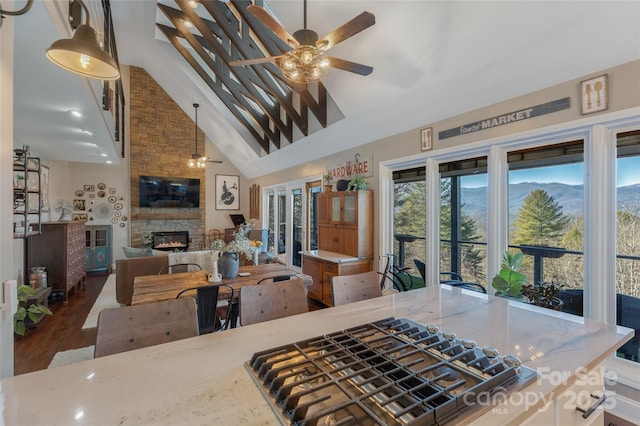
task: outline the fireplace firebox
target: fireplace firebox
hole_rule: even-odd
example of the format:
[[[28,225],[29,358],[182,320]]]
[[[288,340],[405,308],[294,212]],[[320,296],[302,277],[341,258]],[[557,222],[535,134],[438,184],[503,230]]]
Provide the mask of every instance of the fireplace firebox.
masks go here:
[[[167,231],[165,232],[152,232],[153,242],[152,248],[154,249],[168,251],[188,251],[189,245],[189,231]]]

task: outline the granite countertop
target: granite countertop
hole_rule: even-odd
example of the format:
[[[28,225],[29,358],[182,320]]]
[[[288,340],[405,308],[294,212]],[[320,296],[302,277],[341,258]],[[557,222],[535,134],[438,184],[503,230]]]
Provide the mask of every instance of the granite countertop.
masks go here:
[[[578,367],[592,369],[632,336],[632,330],[499,298],[445,286],[436,286],[396,294],[202,336],[4,379],[0,383],[4,399],[3,420],[6,425],[105,424],[138,425],[145,424],[276,425],[279,421],[243,366],[254,352],[389,317],[409,318],[422,324],[434,324],[461,337],[473,338],[482,346],[494,346],[503,354],[518,355],[528,367],[571,374],[569,380],[561,385],[541,379],[528,386],[541,396],[550,395],[570,385]],[[483,424],[517,423],[528,415],[524,407],[517,406],[507,414],[493,412],[490,407],[464,413],[458,420],[465,423],[480,416]]]
[[[343,254],[336,253],[322,250],[313,250],[309,251],[302,251],[301,254],[308,256],[313,257],[332,262],[339,263],[343,263],[356,261],[364,259],[368,259],[372,257],[355,257]]]

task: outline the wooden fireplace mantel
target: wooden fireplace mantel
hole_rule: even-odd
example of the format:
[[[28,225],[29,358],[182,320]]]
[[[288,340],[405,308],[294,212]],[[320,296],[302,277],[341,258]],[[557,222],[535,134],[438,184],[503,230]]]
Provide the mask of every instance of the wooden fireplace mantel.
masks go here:
[[[200,213],[173,213],[169,214],[165,213],[141,213],[132,216],[134,220],[195,220],[193,219],[202,220]]]

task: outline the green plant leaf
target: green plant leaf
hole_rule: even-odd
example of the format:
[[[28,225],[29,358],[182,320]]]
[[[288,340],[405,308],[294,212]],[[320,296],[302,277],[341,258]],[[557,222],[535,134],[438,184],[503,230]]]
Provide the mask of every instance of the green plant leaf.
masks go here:
[[[14,322],[14,332],[19,335],[23,336],[25,333],[25,326],[24,322],[20,321],[18,322]]]
[[[20,306],[19,306],[16,313],[14,315],[14,319],[18,321],[22,321],[26,318],[27,312],[25,308]]]

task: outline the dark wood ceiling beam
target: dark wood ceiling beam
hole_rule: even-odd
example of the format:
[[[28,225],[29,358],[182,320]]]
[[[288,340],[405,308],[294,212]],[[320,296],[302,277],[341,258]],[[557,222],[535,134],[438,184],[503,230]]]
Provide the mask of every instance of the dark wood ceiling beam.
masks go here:
[[[284,84],[284,80],[278,67],[274,65],[268,73],[264,65],[247,67],[231,67],[233,72],[237,75],[242,72],[251,72],[257,75],[269,89],[269,93],[273,96],[302,132],[306,135],[308,134],[308,122],[302,118],[298,112],[287,99],[287,94],[292,90],[288,84]],[[241,26],[242,30],[238,31],[238,26],[228,23],[221,22],[228,7],[223,3],[215,1],[204,1],[202,4],[210,15],[219,25],[242,56],[234,59],[242,59],[248,57],[255,57],[256,53],[260,53],[259,57],[264,56],[255,46],[255,42],[251,39],[249,31],[244,25]],[[234,1],[233,4],[241,15],[245,25],[246,7],[252,2],[244,1]],[[273,44],[275,36],[269,31],[270,39],[266,31],[262,31],[265,35],[264,39],[257,34],[263,45]],[[283,81],[281,85],[274,86],[274,73],[281,74],[276,80]],[[255,26],[256,18],[251,15]],[[186,0],[176,0],[178,4]],[[280,41],[285,48],[287,45]],[[293,142],[291,138],[288,142]]]
[[[252,135],[258,143],[260,148],[267,153],[269,152],[269,138],[268,133],[272,133],[270,130],[262,135],[257,132],[253,124],[249,122],[246,118],[236,107],[236,99],[223,89],[221,85],[214,81],[182,44],[178,39],[178,34],[176,29],[160,24],[155,24],[164,34],[171,43],[192,67],[209,87],[213,90],[223,103],[230,111],[247,129]],[[261,124],[257,123],[257,127],[262,128]]]
[[[178,0],[176,4],[183,8],[182,12],[159,4],[159,6],[176,27],[181,15],[191,21],[196,27],[206,41],[208,46],[212,49],[218,60],[214,62],[207,53],[203,53],[201,43],[195,41],[195,37],[187,30],[177,29],[207,63],[212,68],[211,62],[221,66],[215,72],[232,93],[238,97],[240,102],[249,113],[253,115],[256,120],[261,123],[259,115],[266,115],[277,129],[277,133],[269,132],[269,123],[263,124],[262,128],[279,150],[280,144],[279,135],[283,134],[290,142],[293,137],[293,128],[282,121],[279,110],[272,99],[265,99],[264,94],[257,91],[254,85],[250,83],[246,72],[234,72],[236,77],[250,95],[245,94],[237,94],[233,87],[237,84],[230,76],[230,70],[227,64],[230,60],[229,50],[231,50],[231,43],[226,36],[219,39],[213,37],[203,19],[184,1]],[[253,105],[246,102],[245,97],[252,100],[261,110],[257,110]],[[223,17],[233,26],[237,27],[236,23],[228,17]],[[227,44],[226,50],[222,43]],[[274,139],[275,135],[279,138]]]
[[[229,72],[224,60],[226,53],[218,40],[214,38],[210,32],[205,30],[209,28],[202,20],[192,16],[185,16],[178,10],[162,5],[157,5],[176,28],[176,33],[187,41],[209,67],[216,75],[218,81],[225,85],[231,94],[237,99],[237,103],[252,116],[276,146],[280,146],[280,133],[285,132],[292,139],[292,128],[287,128],[285,123],[280,118],[278,108],[264,100],[262,94],[258,92],[245,76],[238,76],[239,82],[230,78]],[[203,36],[195,36],[181,25],[181,20],[187,18],[196,26],[204,27],[205,31],[201,31]],[[213,50],[220,60],[214,61],[209,54]],[[271,131],[270,120],[278,130],[278,134]],[[247,98],[252,99],[253,103],[247,102]],[[204,48],[203,43],[208,47],[208,51]]]

